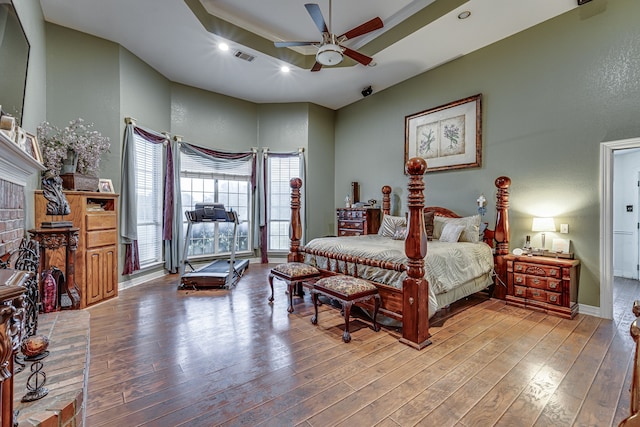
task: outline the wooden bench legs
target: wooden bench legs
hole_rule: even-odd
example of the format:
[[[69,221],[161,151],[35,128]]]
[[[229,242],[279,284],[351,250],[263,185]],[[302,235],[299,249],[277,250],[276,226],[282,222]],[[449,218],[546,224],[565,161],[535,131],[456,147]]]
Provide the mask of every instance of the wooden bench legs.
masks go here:
[[[336,279],[332,282],[325,282],[326,279],[322,279],[315,283],[312,292],[312,298],[315,313],[311,319],[311,323],[315,325],[318,323],[318,307],[319,303],[318,298],[320,294],[338,301],[342,304],[342,309],[345,321],[345,327],[342,340],[346,343],[350,342],[351,338],[349,325],[351,308],[354,303],[367,301],[374,298],[373,330],[377,332],[381,329],[376,320],[380,304],[380,296],[376,287],[369,283],[370,287],[368,286],[360,287],[361,283],[357,283],[358,288],[351,287],[350,283],[346,284],[342,283],[338,286],[333,286],[337,281],[343,279],[336,276],[327,279]],[[347,280],[354,281],[351,277]],[[355,279],[363,282],[365,282],[359,279]]]

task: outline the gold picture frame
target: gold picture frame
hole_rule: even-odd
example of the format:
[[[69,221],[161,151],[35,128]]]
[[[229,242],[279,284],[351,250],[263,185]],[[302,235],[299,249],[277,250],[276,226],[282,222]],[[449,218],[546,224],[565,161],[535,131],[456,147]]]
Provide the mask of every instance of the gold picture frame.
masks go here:
[[[99,181],[98,191],[104,193],[115,193],[112,181],[111,179],[104,179],[100,178]]]
[[[405,117],[405,164],[410,158],[421,157],[427,161],[427,172],[477,167],[481,167],[482,147],[482,133],[481,94],[468,97]]]

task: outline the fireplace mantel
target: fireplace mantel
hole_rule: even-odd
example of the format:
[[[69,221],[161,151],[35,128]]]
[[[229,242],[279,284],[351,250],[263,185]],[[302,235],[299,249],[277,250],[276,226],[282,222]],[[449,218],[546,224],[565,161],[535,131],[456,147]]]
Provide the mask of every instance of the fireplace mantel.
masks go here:
[[[39,173],[45,170],[45,167],[24,151],[16,144],[12,141],[2,132],[0,132],[0,180],[8,181],[25,187],[28,179],[31,175],[37,172]]]

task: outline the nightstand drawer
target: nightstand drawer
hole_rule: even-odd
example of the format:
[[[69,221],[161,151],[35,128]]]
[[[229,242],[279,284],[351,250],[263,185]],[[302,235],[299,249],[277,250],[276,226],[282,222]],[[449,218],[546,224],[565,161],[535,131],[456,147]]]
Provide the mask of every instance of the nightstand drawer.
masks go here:
[[[527,288],[523,286],[520,286],[514,285],[514,296],[524,298],[527,296]]]
[[[363,234],[363,232],[359,230],[341,229],[340,229],[338,234],[340,235],[338,236],[359,236]]]
[[[537,301],[546,302],[547,300],[547,293],[545,290],[534,288],[527,288],[527,298],[533,300]]]
[[[553,266],[539,265],[535,264],[523,263],[514,263],[514,273],[522,273],[532,275],[560,278],[561,276],[561,269],[557,267]]]
[[[339,228],[342,229],[348,229],[359,230],[361,231],[365,229],[365,222],[363,221],[340,221],[339,224]]]
[[[353,209],[354,210],[345,210],[341,209],[339,210],[338,211],[338,218],[341,219],[358,219],[362,218],[366,216],[366,211]]]

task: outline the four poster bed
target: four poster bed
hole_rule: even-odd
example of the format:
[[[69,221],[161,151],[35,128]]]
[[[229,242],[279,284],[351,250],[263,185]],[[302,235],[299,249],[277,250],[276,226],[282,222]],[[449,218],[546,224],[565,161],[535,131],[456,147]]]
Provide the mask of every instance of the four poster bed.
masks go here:
[[[408,191],[408,220],[401,236],[389,237],[389,224],[400,217],[390,217],[390,186],[383,187],[383,227],[388,229],[376,235],[320,238],[314,239],[302,248],[300,241],[302,227],[300,219],[300,188],[303,182],[298,178],[291,179],[291,244],[288,262],[302,262],[317,267],[323,275],[346,274],[368,280],[377,286],[381,299],[380,313],[402,323],[402,342],[418,349],[429,345],[429,319],[438,309],[490,286],[493,297],[504,299],[506,290],[502,284],[506,283],[506,265],[502,257],[508,253],[509,239],[508,206],[508,191],[511,181],[506,177],[496,178],[497,196],[495,229],[485,231],[483,242],[478,242],[478,233],[472,235],[473,227],[468,228],[472,217],[463,218],[446,208],[424,206],[424,187],[423,176],[426,170],[426,162],[419,157],[407,161],[406,169],[409,176]],[[431,215],[434,220],[434,240],[428,243],[425,221]],[[452,228],[465,238],[444,239]],[[493,287],[495,271],[497,285]]]

